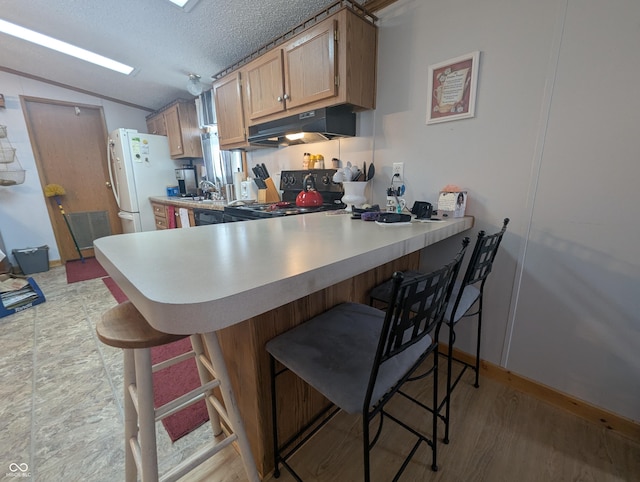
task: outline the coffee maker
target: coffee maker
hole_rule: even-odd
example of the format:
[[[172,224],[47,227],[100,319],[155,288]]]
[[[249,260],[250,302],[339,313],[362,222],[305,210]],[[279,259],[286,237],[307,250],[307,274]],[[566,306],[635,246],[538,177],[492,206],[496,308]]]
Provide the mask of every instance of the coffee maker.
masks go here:
[[[197,180],[196,167],[183,166],[183,167],[175,170],[176,178],[178,182],[179,192],[181,196],[193,196],[197,195],[197,191],[198,187]]]

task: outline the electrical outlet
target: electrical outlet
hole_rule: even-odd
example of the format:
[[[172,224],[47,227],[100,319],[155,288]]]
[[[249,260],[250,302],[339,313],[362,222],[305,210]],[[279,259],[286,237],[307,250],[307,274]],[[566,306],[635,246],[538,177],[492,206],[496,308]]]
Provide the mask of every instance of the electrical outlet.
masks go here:
[[[401,181],[402,180],[404,179],[404,163],[402,162],[395,162],[393,163],[392,174],[392,178],[396,176],[397,173]]]

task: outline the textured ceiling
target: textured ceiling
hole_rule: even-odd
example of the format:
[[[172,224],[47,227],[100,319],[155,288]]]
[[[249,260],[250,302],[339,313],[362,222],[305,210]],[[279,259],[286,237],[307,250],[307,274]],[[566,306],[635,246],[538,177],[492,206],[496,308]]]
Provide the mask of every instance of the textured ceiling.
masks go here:
[[[191,98],[186,89],[189,72],[198,73],[209,86],[211,77],[336,1],[334,0],[200,0],[190,12],[186,13],[164,0],[0,0],[0,18],[40,32],[135,67],[134,75],[126,76],[0,33],[0,69],[48,80],[155,110],[178,98]]]

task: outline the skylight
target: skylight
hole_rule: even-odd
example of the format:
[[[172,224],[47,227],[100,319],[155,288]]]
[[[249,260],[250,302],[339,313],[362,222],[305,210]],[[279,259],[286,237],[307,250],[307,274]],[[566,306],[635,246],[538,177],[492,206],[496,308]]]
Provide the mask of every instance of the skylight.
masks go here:
[[[0,32],[46,47],[91,63],[128,75],[134,70],[134,68],[95,53],[31,30],[0,19]]]

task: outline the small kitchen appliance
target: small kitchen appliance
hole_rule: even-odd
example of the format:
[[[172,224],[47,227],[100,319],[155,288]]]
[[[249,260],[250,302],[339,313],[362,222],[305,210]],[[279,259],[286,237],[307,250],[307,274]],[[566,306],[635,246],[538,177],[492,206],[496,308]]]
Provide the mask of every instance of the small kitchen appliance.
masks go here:
[[[195,167],[183,166],[183,167],[175,170],[175,176],[178,182],[179,191],[181,196],[193,196],[197,195],[197,180],[196,169]]]

